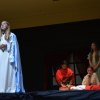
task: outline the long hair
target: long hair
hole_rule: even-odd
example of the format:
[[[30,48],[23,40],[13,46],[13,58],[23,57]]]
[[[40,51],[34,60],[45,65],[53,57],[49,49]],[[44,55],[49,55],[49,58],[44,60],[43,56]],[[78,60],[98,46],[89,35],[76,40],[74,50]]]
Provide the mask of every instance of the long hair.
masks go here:
[[[5,31],[5,40],[9,41],[10,37],[10,32],[11,34],[10,29],[10,24],[6,21],[1,21],[7,23],[8,26],[6,30]],[[0,40],[2,35],[2,30],[0,28]]]
[[[95,42],[91,42],[94,43],[96,46],[97,51],[96,49],[95,60],[98,61],[99,60],[98,47],[96,43]],[[93,52],[94,52],[92,48],[91,47],[90,56],[90,61],[92,61],[93,56]]]

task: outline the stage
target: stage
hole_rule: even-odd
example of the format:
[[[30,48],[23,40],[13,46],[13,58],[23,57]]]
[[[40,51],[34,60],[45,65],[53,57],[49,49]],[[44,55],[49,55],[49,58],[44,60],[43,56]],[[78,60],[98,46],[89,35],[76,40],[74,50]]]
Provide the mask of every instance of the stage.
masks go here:
[[[100,100],[100,91],[98,90],[75,90],[71,91],[73,90],[69,91],[62,91],[54,90],[50,90],[48,91],[36,91],[25,93],[0,93],[0,100],[86,100],[84,99],[88,100],[86,99],[91,100]]]

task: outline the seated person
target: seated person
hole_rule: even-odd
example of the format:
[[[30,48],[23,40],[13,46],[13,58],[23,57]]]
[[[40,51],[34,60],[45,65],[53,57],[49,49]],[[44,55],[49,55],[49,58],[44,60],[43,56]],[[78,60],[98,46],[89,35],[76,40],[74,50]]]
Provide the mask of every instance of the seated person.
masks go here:
[[[66,87],[60,87],[59,90],[61,91],[74,90],[100,90],[100,85],[79,85],[75,86],[71,85],[67,85]]]
[[[56,73],[56,80],[59,86],[62,87],[67,87],[65,86],[69,84],[70,85],[74,83],[74,72],[70,69],[72,68],[69,68],[66,61],[63,61],[62,65],[61,63],[61,68],[58,69]]]
[[[94,71],[93,67],[88,67],[87,70],[87,75],[83,78],[82,85],[100,85],[100,83],[97,75]]]

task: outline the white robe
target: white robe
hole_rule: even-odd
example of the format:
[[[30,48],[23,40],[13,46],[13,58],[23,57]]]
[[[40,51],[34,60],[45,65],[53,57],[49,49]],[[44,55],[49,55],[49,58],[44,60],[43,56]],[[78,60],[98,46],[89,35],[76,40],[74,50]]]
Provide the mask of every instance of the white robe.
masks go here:
[[[22,71],[20,57],[19,48],[16,35],[13,33],[11,33],[10,36],[10,40],[8,41],[5,40],[5,34],[3,34],[0,41],[0,45],[3,44],[7,44],[7,49],[3,52],[0,48],[0,92],[5,93],[10,93],[21,92],[25,92],[23,84],[23,80]]]
[[[71,90],[85,90],[86,86],[87,85],[79,85],[77,86],[73,86],[72,85]]]

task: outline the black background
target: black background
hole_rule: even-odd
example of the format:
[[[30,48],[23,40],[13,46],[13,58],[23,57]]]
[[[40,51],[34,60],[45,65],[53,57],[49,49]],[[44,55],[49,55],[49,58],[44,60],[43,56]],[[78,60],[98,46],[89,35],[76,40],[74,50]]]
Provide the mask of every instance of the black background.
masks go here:
[[[90,45],[92,41],[96,41],[100,46],[100,35],[99,37],[100,29],[100,19],[96,19],[98,20],[92,20],[76,22],[68,23],[53,25],[44,26],[38,27],[33,27],[20,29],[16,29],[10,30],[16,34],[19,43],[22,66],[23,72],[24,86],[26,91],[44,90],[44,82],[46,74],[44,70],[45,70],[45,65],[46,61],[45,60],[45,56],[49,54],[49,53],[60,52],[76,51],[80,52],[86,50],[87,50],[87,53],[90,49]]]

